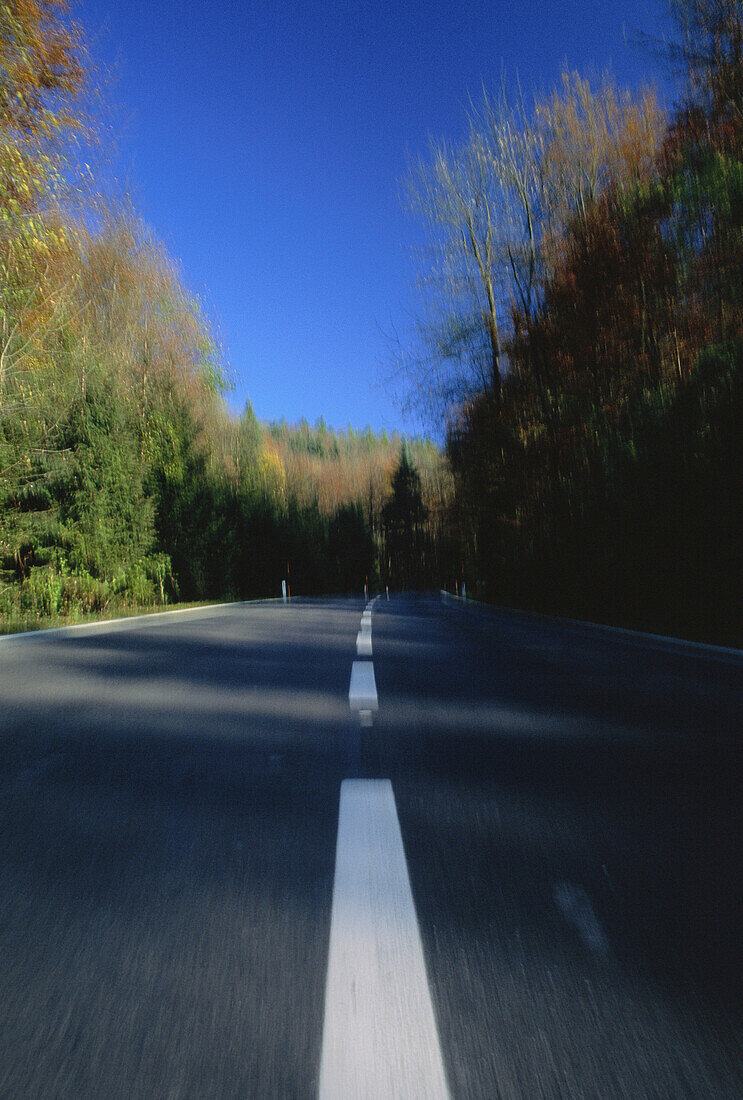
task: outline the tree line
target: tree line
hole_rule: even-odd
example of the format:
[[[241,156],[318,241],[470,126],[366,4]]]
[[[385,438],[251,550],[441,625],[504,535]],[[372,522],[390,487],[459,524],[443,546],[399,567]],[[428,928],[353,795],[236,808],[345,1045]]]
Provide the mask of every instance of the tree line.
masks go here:
[[[500,602],[721,641],[742,641],[743,575],[739,565],[743,521],[742,416],[743,22],[739,0],[672,0],[676,37],[660,49],[682,80],[679,102],[667,111],[651,87],[630,94],[612,79],[565,72],[557,89],[530,99],[503,86],[471,109],[466,140],[434,144],[409,172],[409,203],[429,228],[420,256],[421,306],[413,339],[395,364],[409,380],[411,397],[446,434],[446,455],[432,441],[314,424],[259,423],[249,403],[239,417],[227,412],[227,366],[200,302],[188,291],[178,267],[126,201],[103,194],[87,163],[100,126],[91,110],[93,73],[83,34],[62,0],[13,0],[0,8],[0,613],[5,625],[169,601],[276,595],[286,579],[294,592],[359,591],[363,584],[420,587],[466,579],[469,591]]]
[[[680,101],[667,112],[649,87],[631,95],[607,75],[593,80],[566,70],[558,88],[530,101],[503,88],[471,110],[466,141],[434,144],[409,173],[409,204],[427,225],[427,245],[420,253],[421,304],[414,341],[400,352],[399,366],[410,379],[411,397],[446,424],[447,450],[455,478],[456,553],[470,590],[502,603],[737,644],[743,639],[743,469],[740,446],[743,432],[743,16],[740,0],[672,0],[675,35],[657,48],[681,81]]]
[[[0,620],[5,627],[170,601],[277,596],[285,579],[293,592],[360,591],[364,583],[381,583],[380,562],[386,532],[382,512],[404,441],[372,432],[335,432],[323,425],[260,425],[249,403],[240,417],[228,412],[225,362],[199,300],[186,289],[180,270],[127,202],[101,191],[86,160],[99,137],[99,124],[88,105],[94,101],[93,72],[82,32],[63,0],[11,0],[0,7]],[[441,514],[447,474],[440,451],[422,439],[409,443],[421,464],[420,492],[429,525]]]

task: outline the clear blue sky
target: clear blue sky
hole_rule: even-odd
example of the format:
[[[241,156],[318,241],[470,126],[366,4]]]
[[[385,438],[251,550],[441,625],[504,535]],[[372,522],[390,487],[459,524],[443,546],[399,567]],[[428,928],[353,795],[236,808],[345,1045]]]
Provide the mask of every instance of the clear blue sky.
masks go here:
[[[119,177],[130,183],[137,208],[180,262],[188,285],[203,298],[217,323],[235,384],[228,402],[239,409],[249,395],[260,418],[324,418],[331,424],[411,429],[380,380],[389,348],[384,332],[407,327],[413,300],[410,248],[417,229],[401,208],[399,183],[409,156],[425,151],[428,137],[462,137],[467,98],[498,84],[502,68],[519,74],[523,89],[551,87],[565,62],[583,72],[611,67],[618,82],[634,86],[660,74],[653,58],[624,42],[623,29],[658,32],[664,0],[521,0],[510,3],[473,0],[80,0],[77,12],[94,44],[94,55],[118,74],[108,96],[116,111]]]

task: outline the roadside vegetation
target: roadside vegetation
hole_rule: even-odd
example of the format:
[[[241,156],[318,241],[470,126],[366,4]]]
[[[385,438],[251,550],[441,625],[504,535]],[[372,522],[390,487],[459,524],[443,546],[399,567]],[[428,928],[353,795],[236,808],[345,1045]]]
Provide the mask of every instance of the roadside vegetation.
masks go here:
[[[381,510],[402,450],[401,438],[315,426],[259,425],[250,405],[236,418],[225,405],[227,367],[200,303],[186,288],[178,267],[127,203],[100,189],[86,159],[96,150],[101,127],[90,109],[96,91],[83,33],[62,0],[11,0],[0,12],[0,630],[24,629],[188,601],[277,596],[285,579],[293,592],[360,591],[365,583],[376,584],[384,535]],[[425,441],[411,441],[431,523],[440,523],[448,475],[441,452]]]
[[[178,267],[129,204],[101,185],[90,165],[102,129],[95,115],[95,77],[82,33],[63,0],[11,0],[0,6],[0,630],[16,629],[181,602],[277,596],[284,580],[294,594],[466,584],[468,592],[499,603],[743,645],[743,147],[743,19],[739,0],[671,0],[674,37],[656,50],[679,77],[679,102],[668,111],[650,86],[630,94],[611,79],[566,71],[554,90],[530,99],[503,86],[472,107],[464,143],[439,142],[410,169],[409,207],[429,230],[420,258],[420,313],[394,364],[416,406],[447,444],[317,424],[259,423],[249,403],[239,417],[227,411],[227,364],[200,302],[188,291]]]
[[[468,140],[458,146],[438,142],[410,172],[410,207],[428,226],[428,250],[421,253],[421,307],[414,340],[400,350],[398,367],[408,379],[411,399],[447,428],[447,452],[455,477],[456,556],[471,592],[496,602],[714,641],[743,644],[743,22],[740,0],[672,0],[673,37],[655,51],[680,79],[681,95],[672,111],[664,111],[651,87],[630,95],[607,76],[589,79],[567,70],[558,89],[532,100],[502,90],[471,111]]]

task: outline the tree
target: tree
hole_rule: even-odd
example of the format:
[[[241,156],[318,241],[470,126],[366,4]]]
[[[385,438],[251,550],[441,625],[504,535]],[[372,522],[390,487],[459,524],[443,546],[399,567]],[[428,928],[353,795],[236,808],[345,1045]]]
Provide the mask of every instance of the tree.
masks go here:
[[[247,400],[242,414],[237,423],[234,435],[234,462],[238,483],[244,486],[255,485],[259,477],[261,461],[263,454],[263,434],[251,402]]]
[[[404,588],[415,587],[424,580],[426,573],[426,526],[428,518],[428,510],[423,503],[420,478],[409,457],[407,447],[403,444],[398,465],[392,478],[391,495],[382,510],[382,524],[384,535],[386,578],[391,584]]]
[[[546,277],[551,279],[562,256],[560,242],[585,223],[595,209],[601,195],[612,190],[630,190],[654,172],[658,152],[665,133],[666,119],[654,89],[646,87],[635,94],[620,88],[607,72],[598,83],[566,69],[562,74],[560,87],[535,102],[535,117],[544,135],[542,145],[545,214],[544,229],[547,252]]]
[[[743,7],[740,0],[669,0],[670,12],[680,37],[675,41],[665,44],[662,51],[675,68],[686,77],[690,92],[712,116],[729,113],[733,115],[739,126],[743,121]]]
[[[23,258],[28,249],[43,253],[40,215],[59,192],[66,163],[65,144],[85,130],[80,108],[80,96],[87,78],[82,62],[83,46],[80,28],[67,18],[68,6],[65,0],[10,0],[0,6],[0,267],[6,279],[19,278],[25,282]]]
[[[473,129],[469,140],[459,149],[444,142],[431,147],[428,161],[420,160],[411,171],[408,183],[409,208],[423,218],[429,229],[430,254],[419,279],[424,296],[424,312],[417,325],[417,336],[422,352],[414,367],[415,383],[422,384],[419,392],[430,409],[445,407],[462,398],[468,389],[489,387],[498,394],[501,384],[501,340],[499,323],[502,295],[496,268],[497,197],[493,188],[494,181],[480,137]]]
[[[76,24],[69,20],[64,0],[10,0],[0,6],[0,566],[22,570],[30,532],[49,511],[48,483],[58,458],[60,413],[69,401],[67,378],[71,360],[69,330],[73,308],[74,278],[69,271],[75,238],[56,211],[67,166],[66,152],[71,138],[84,132],[80,95],[86,83],[82,37]]]
[[[7,401],[6,387],[13,384],[18,370],[33,359],[33,351],[42,343],[46,329],[56,324],[59,305],[59,280],[54,278],[60,254],[66,251],[67,234],[57,218],[50,221],[43,216],[58,194],[66,161],[63,149],[70,136],[83,130],[79,98],[86,79],[81,61],[82,43],[79,27],[65,18],[68,9],[64,0],[13,0],[0,6],[0,307],[0,410]]]
[[[474,394],[487,392],[494,408],[500,401],[512,337],[530,329],[543,303],[545,289],[562,257],[562,242],[574,220],[585,220],[595,207],[601,188],[633,185],[651,166],[662,133],[664,120],[654,93],[645,90],[637,99],[619,91],[607,75],[596,88],[575,73],[565,71],[560,88],[527,110],[520,93],[512,106],[503,86],[494,100],[484,94],[480,108],[470,110],[468,139],[458,147],[445,143],[432,146],[428,160],[416,163],[409,176],[409,207],[426,221],[430,248],[421,254],[422,312],[417,321],[418,352],[402,360],[428,407],[445,416]],[[542,372],[548,376],[548,364],[541,363]]]
[[[348,503],[338,507],[329,522],[328,552],[334,576],[330,578],[333,589],[340,592],[360,591],[368,580],[373,579],[376,571],[376,550],[369,525],[365,518],[363,509],[359,503]]]

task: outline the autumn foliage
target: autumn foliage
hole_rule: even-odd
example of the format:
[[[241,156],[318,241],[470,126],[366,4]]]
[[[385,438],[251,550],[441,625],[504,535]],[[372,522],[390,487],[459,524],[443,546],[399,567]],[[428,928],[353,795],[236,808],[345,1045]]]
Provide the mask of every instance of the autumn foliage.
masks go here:
[[[449,411],[449,454],[454,468],[463,539],[461,552],[470,587],[497,601],[660,631],[740,644],[743,639],[743,578],[739,565],[743,533],[743,478],[740,445],[743,434],[743,67],[740,5],[714,0],[692,0],[674,5],[680,30],[694,29],[694,36],[681,35],[672,57],[685,74],[686,93],[671,115],[664,117],[651,91],[632,98],[605,80],[598,88],[567,72],[559,89],[520,116],[521,149],[533,149],[532,188],[520,209],[529,212],[533,246],[529,297],[522,293],[516,264],[511,278],[501,278],[499,306],[504,360],[498,387],[475,387]],[[519,243],[509,220],[504,240]],[[491,170],[502,172],[502,163],[493,158]]]
[[[83,35],[62,0],[13,0],[0,6],[0,625],[3,629],[104,611],[183,600],[278,596],[283,579],[294,593],[354,591],[377,582],[384,533],[381,517],[403,441],[399,438],[316,426],[260,425],[250,405],[237,417],[226,406],[227,367],[201,304],[186,288],[177,265],[124,199],[96,192],[90,170],[78,161],[97,130],[84,108],[90,72]],[[447,483],[441,450],[419,440],[412,445],[431,506],[430,525],[439,522]]]

